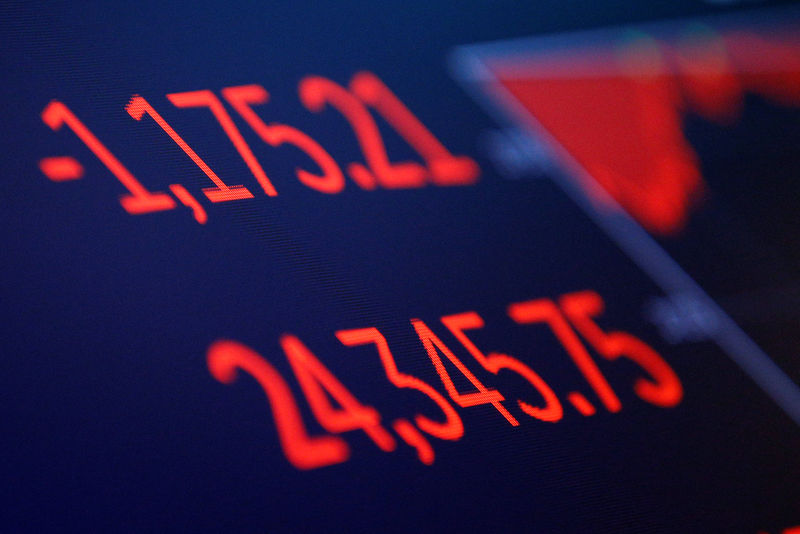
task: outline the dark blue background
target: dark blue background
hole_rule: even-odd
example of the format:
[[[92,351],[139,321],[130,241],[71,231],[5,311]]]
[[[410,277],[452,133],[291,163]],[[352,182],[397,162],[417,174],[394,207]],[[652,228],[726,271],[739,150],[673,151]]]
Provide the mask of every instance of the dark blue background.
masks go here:
[[[3,157],[0,161],[2,320],[3,489],[1,515],[8,531],[304,531],[465,530],[563,532],[771,531],[800,522],[799,430],[717,348],[707,343],[667,346],[641,315],[642,305],[660,291],[549,181],[511,182],[500,179],[475,145],[482,131],[494,125],[445,73],[445,55],[455,44],[735,9],[701,3],[557,2],[412,5],[400,2],[265,5],[136,3],[117,4],[10,4],[2,8]],[[382,453],[359,432],[347,433],[353,457],[342,465],[299,473],[283,459],[261,389],[246,375],[229,388],[214,381],[205,367],[205,350],[216,338],[238,339],[267,356],[301,395],[277,343],[284,331],[298,335],[361,400],[380,409],[385,421],[436,411],[424,396],[389,386],[374,351],[342,347],[333,336],[334,330],[376,325],[385,333],[402,368],[443,390],[407,319],[421,317],[452,347],[457,344],[437,326],[441,315],[475,308],[487,321],[486,331],[474,336],[479,346],[516,355],[541,373],[561,397],[575,389],[590,392],[546,330],[516,326],[504,315],[507,303],[590,288],[606,296],[605,325],[634,333],[659,349],[683,380],[686,399],[674,410],[651,408],[632,394],[635,369],[623,363],[601,365],[626,408],[584,419],[567,406],[564,420],[552,426],[517,415],[523,424],[514,429],[490,406],[460,409],[467,433],[459,443],[433,441],[437,462],[425,468],[403,444],[392,454]],[[236,120],[281,195],[265,197],[211,115],[206,110],[177,110],[163,97],[167,93],[260,82],[272,95],[260,116],[298,127],[318,140],[342,164],[361,158],[345,120],[333,111],[312,115],[297,101],[297,82],[312,73],[343,83],[364,68],[376,72],[450,149],[476,157],[484,171],[476,187],[364,192],[350,184],[342,194],[327,197],[298,184],[292,170],[306,160],[291,148],[268,148]],[[151,121],[134,122],[122,108],[133,92],[143,94],[228,183],[248,185],[256,199],[207,206],[210,222],[200,227],[185,209],[129,217],[116,201],[122,187],[70,131],[51,132],[38,115],[53,97],[65,102],[150,190],[181,182],[197,195],[207,178]],[[83,180],[60,184],[47,181],[35,166],[41,157],[64,154],[77,156],[87,170]],[[512,398],[530,395],[517,379],[480,373],[479,378]],[[415,156],[391,131],[384,129],[389,152],[398,160]],[[322,431],[301,402],[311,432]]]

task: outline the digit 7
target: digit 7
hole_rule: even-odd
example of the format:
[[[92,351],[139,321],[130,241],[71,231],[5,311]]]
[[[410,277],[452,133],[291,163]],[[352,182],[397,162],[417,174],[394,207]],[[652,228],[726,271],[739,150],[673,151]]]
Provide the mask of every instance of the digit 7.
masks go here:
[[[583,337],[606,359],[613,360],[624,357],[639,365],[651,378],[638,378],[634,384],[634,390],[640,398],[657,406],[670,407],[677,405],[682,400],[683,390],[681,382],[677,375],[658,353],[641,340],[630,334],[623,332],[604,332],[592,318],[602,314],[605,306],[602,297],[594,291],[584,291],[565,295],[560,298],[560,305],[566,315]]]
[[[323,174],[318,175],[299,168],[295,171],[299,181],[305,185],[323,193],[331,194],[338,193],[345,187],[345,181],[341,169],[329,153],[312,138],[296,128],[287,125],[272,123],[267,125],[249,106],[266,103],[270,97],[268,93],[261,85],[250,85],[222,88],[222,95],[263,141],[271,146],[278,146],[288,142],[307,154],[322,170]]]
[[[466,312],[442,317],[441,321],[479,363],[491,373],[496,374],[505,369],[515,372],[532,385],[545,401],[545,407],[537,407],[518,399],[518,404],[525,413],[534,418],[549,422],[558,422],[563,416],[563,408],[559,400],[551,388],[537,373],[517,359],[505,354],[491,353],[485,356],[466,335],[463,331],[483,328],[485,323],[478,313],[473,311]]]
[[[209,90],[196,91],[166,94],[167,99],[178,108],[201,107],[208,107],[247,165],[264,191],[269,196],[277,196],[277,192],[262,167],[257,160],[220,100]]]
[[[571,328],[559,309],[551,299],[539,299],[510,304],[507,310],[508,315],[516,322],[520,324],[532,324],[545,323],[557,338],[606,408],[611,412],[619,412],[622,407],[621,402],[577,336]]]

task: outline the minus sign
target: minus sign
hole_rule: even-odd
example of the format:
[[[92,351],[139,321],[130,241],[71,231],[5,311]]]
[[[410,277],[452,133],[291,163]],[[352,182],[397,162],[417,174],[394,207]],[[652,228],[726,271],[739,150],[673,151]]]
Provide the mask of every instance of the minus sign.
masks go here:
[[[57,182],[74,180],[82,178],[84,171],[83,167],[75,158],[68,156],[62,156],[60,157],[47,157],[40,160],[39,167],[43,174],[51,180]]]

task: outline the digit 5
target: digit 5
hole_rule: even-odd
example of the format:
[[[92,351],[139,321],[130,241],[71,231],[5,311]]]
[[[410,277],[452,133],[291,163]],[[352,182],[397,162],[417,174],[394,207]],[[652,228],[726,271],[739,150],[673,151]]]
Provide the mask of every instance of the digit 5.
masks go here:
[[[374,189],[378,184],[387,188],[401,188],[422,187],[425,183],[427,171],[423,166],[414,162],[389,163],[382,137],[374,120],[363,103],[347,89],[328,79],[318,76],[309,76],[301,80],[298,90],[301,101],[306,108],[314,112],[321,112],[327,103],[338,110],[350,124],[364,156],[367,166],[357,163],[352,163],[347,167],[348,173],[359,186],[365,189]]]
[[[485,324],[479,314],[473,311],[462,313],[441,317],[442,322],[467,350],[485,369],[494,374],[498,374],[500,370],[506,369],[515,372],[533,386],[545,401],[545,407],[537,407],[518,399],[517,401],[521,409],[530,416],[547,422],[558,422],[563,416],[563,407],[551,388],[537,373],[517,359],[505,354],[491,353],[485,356],[466,335],[464,330],[483,328]]]
[[[619,399],[576,334],[572,329],[556,303],[547,298],[537,299],[509,304],[507,311],[508,315],[516,322],[520,324],[546,324],[567,352],[571,359],[608,410],[613,413],[619,412],[623,408]]]
[[[605,306],[602,297],[594,291],[589,290],[563,295],[559,301],[560,306],[568,318],[580,333],[595,349],[600,355],[610,360],[626,358],[637,364],[648,374],[650,378],[637,378],[634,384],[634,390],[640,398],[657,406],[670,407],[677,405],[683,397],[683,388],[680,380],[674,371],[661,357],[657,352],[641,340],[630,334],[623,332],[604,332],[593,318],[602,314]]]
[[[264,142],[272,146],[279,146],[286,143],[291,144],[307,154],[322,171],[322,175],[315,174],[300,168],[296,169],[296,175],[299,181],[305,185],[320,192],[331,194],[339,193],[345,186],[344,177],[338,165],[327,151],[313,139],[301,131],[291,126],[275,123],[266,124],[253,110],[250,106],[264,104],[269,100],[269,93],[259,84],[248,85],[223,88],[221,92],[223,96]]]

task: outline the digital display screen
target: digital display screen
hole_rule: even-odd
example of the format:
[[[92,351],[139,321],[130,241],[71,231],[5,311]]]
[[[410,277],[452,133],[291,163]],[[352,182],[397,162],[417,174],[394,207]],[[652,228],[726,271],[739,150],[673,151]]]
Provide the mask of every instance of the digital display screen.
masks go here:
[[[779,2],[537,2],[519,3],[185,3],[10,3],[0,7],[3,82],[2,273],[4,447],[2,532],[690,532],[800,534],[800,8]]]

